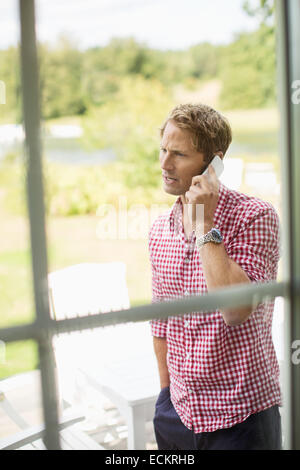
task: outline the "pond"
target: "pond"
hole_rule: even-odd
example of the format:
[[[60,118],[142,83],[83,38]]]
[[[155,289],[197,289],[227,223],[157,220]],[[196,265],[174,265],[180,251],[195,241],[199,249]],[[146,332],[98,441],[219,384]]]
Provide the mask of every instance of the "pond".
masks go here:
[[[86,147],[82,138],[75,137],[67,138],[63,138],[47,136],[43,138],[43,153],[49,161],[57,162],[74,165],[99,165],[114,161],[116,157],[112,149],[97,149],[91,150]],[[246,155],[251,155],[255,159],[267,154],[274,156],[278,155],[278,133],[274,131],[257,132],[245,133],[240,132],[235,134],[227,155],[235,157]],[[1,139],[1,132],[0,135],[0,160],[9,152],[21,153],[21,142],[19,134],[16,138],[5,139],[5,137]]]
[[[114,152],[110,149],[88,150],[83,146],[80,139],[76,138],[53,138],[50,137],[43,139],[43,155],[50,161],[66,164],[77,165],[99,165],[113,161],[115,158]],[[9,142],[0,142],[0,162],[8,153],[13,153],[20,155],[22,151],[22,142],[19,140],[14,140]]]
[[[113,161],[116,157],[112,149],[87,150],[82,143],[80,139],[72,138],[49,138],[51,137],[44,139],[43,146],[45,156],[50,161],[67,164],[78,165],[99,165]]]
[[[269,131],[259,132],[255,131],[257,132],[245,133],[240,132],[233,136],[233,141],[230,147],[229,151],[231,156],[251,155],[259,157],[259,156],[269,154],[273,156],[278,155],[279,151],[279,135],[277,131]]]

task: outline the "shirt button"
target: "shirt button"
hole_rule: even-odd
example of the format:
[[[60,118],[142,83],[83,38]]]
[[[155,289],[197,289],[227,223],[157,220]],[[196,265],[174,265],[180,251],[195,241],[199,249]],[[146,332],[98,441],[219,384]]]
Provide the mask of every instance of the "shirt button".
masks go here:
[[[185,264],[189,264],[190,260],[189,258],[185,258],[184,261]]]
[[[185,328],[189,328],[190,325],[188,320],[185,320],[184,323]]]
[[[186,359],[189,359],[190,357],[190,353],[187,353],[186,355]]]

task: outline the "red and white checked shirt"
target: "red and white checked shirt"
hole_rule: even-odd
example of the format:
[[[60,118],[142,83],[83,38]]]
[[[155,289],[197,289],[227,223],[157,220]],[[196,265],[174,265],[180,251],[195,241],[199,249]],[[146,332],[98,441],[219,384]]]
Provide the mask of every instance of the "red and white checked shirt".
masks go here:
[[[151,322],[153,336],[166,337],[168,349],[167,360],[170,377],[171,400],[184,425],[196,433],[214,431],[218,429],[227,428],[243,421],[251,414],[281,403],[281,395],[279,381],[279,368],[272,340],[272,320],[274,301],[260,303],[244,324],[233,326],[227,326],[219,309],[210,315],[202,315],[198,312]],[[228,256],[241,266],[252,282],[264,282],[276,280],[280,250],[280,227],[277,213],[271,204],[230,189],[220,183],[219,198],[214,217],[214,226],[220,229]],[[184,232],[182,220],[182,204],[180,196],[171,209],[156,219],[152,225],[149,234],[149,250],[152,269],[152,303],[181,298],[186,295],[200,295],[207,292],[207,287],[198,250],[195,245],[195,237],[193,233],[188,240]]]

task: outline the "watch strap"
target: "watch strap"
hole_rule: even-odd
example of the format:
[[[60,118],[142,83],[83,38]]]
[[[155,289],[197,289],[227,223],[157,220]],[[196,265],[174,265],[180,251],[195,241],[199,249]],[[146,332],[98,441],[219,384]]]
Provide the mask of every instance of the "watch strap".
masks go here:
[[[207,233],[201,236],[196,239],[196,244],[199,250],[204,244],[211,242],[218,244],[222,243],[223,239],[222,235],[219,229],[218,229],[214,227]]]

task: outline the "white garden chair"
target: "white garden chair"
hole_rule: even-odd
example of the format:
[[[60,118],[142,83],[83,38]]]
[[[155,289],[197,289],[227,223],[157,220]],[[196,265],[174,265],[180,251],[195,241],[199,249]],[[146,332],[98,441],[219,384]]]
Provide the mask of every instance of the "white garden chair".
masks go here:
[[[75,405],[79,397],[86,405],[87,396],[85,388],[89,387],[107,397],[118,409],[126,421],[128,428],[128,449],[145,449],[145,423],[153,418],[155,402],[159,391],[159,383],[156,363],[152,348],[152,340],[148,323],[126,323],[128,324],[87,330],[57,335],[54,346],[57,362],[59,382],[62,395],[67,401]],[[113,263],[85,263],[71,266],[49,274],[49,286],[51,310],[56,319],[61,319],[125,309],[130,307],[126,278],[126,267],[124,263],[115,262]]]
[[[27,419],[33,415],[36,422],[39,417],[38,411],[40,404],[39,396],[40,372],[38,370],[21,374],[4,379],[0,381],[0,410],[2,414],[1,418],[2,426],[4,420],[9,430],[10,424],[17,432],[8,433],[8,436],[0,438],[0,450],[46,450],[43,440],[45,432],[45,427],[42,423],[37,423],[30,425]],[[66,409],[62,414],[62,418],[59,423],[60,441],[62,450],[102,450],[103,448],[99,445],[78,427],[78,423],[84,419],[84,415],[70,413]],[[26,390],[28,391],[27,396],[30,395],[30,401],[34,406],[32,410],[26,401]]]

